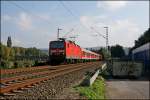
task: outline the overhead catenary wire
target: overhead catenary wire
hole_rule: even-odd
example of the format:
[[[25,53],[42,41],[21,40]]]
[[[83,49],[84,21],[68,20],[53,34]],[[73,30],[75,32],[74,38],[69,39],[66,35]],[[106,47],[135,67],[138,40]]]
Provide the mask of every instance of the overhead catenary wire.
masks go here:
[[[26,9],[23,7],[19,5],[12,1],[9,1],[11,4],[22,10],[27,13],[28,13],[33,16],[36,17],[40,18],[40,19],[45,21],[46,23],[51,24],[53,23],[49,21],[50,20],[44,19],[40,16],[33,13],[27,9]],[[66,8],[68,12],[73,16],[74,16],[72,12],[68,9],[67,8],[62,2],[63,7],[65,7],[65,10]],[[66,35],[64,36],[62,37],[66,37],[67,34],[73,31],[74,29],[77,25],[76,26],[75,25],[73,29],[72,27],[72,29],[68,31]]]
[[[68,13],[69,11],[69,14],[75,18],[79,17],[77,16],[69,9],[68,8],[62,1],[59,1],[61,5],[65,8]],[[70,33],[77,27],[79,23],[75,25],[74,26],[74,27],[69,30],[63,37],[65,37]]]
[[[106,37],[97,31],[92,27],[90,28],[95,31],[97,33],[98,33],[99,36],[101,36],[106,39]]]
[[[71,15],[75,18],[77,19],[79,17],[71,11],[62,1],[59,1],[60,3],[70,14]],[[78,25],[79,24],[85,28],[87,28],[81,24],[83,23],[80,23],[80,20],[78,24],[75,25],[74,24],[74,29],[77,25],[78,27]],[[90,29],[89,27],[88,29]]]
[[[48,21],[50,20],[44,19],[40,16],[33,13],[27,9],[26,9],[23,7],[19,5],[12,1],[9,1],[9,2],[18,8],[22,9],[23,11],[29,13],[33,16],[40,18],[42,20],[43,20],[49,24],[52,24],[52,22]],[[100,33],[93,29],[90,28],[92,27],[86,27],[83,25],[82,24],[80,21],[79,23],[75,25],[74,26],[73,28],[66,33],[63,37],[66,37],[69,33],[73,31],[75,27],[79,26],[77,25],[79,24],[85,28],[89,28],[88,29],[93,31],[97,33],[104,38],[105,38],[105,36],[100,34]],[[68,8],[61,0],[60,3],[70,14],[71,15],[75,18],[77,18],[79,17],[75,14],[69,9]]]
[[[87,27],[90,29],[88,30],[91,30],[99,34],[101,37],[106,38],[106,36],[105,36],[97,31],[98,30],[94,30],[96,29],[92,27],[94,26],[90,27],[91,26]],[[76,10],[76,14],[80,15],[79,14],[79,12],[78,14]],[[69,1],[68,3],[70,4]],[[83,26],[83,25],[82,24],[82,26]],[[85,27],[85,26],[84,25],[84,27]]]
[[[108,46],[108,34],[107,32],[106,36],[102,34],[96,30],[95,29],[95,28],[91,26],[92,27],[87,26],[86,28],[87,28],[93,31],[94,32],[96,32],[99,36],[104,38],[105,40],[106,38],[106,46]],[[81,24],[81,25],[85,27],[85,26]],[[104,26],[104,28],[105,28],[105,27]]]
[[[68,8],[62,1],[58,1],[61,3],[59,4],[63,4],[62,5],[70,14],[76,18],[77,16],[75,14],[74,15],[70,9],[68,9]]]
[[[66,33],[63,37],[64,38],[75,29],[72,28],[71,30]]]
[[[40,19],[45,21],[46,23],[51,24],[53,23],[49,21],[50,20],[44,19],[40,16],[33,13],[27,9],[26,9],[23,7],[19,5],[12,1],[9,1],[9,2],[18,8],[22,9],[24,12],[29,13],[31,14],[29,15],[33,15],[32,16],[40,18]]]
[[[92,39],[96,41],[97,46],[99,46],[99,43],[97,39]],[[93,34],[93,36],[94,36],[94,35]]]
[[[88,28],[86,29],[91,30],[99,34],[101,37],[106,38],[105,36],[98,32],[93,28],[88,26],[89,27],[85,27],[84,25],[81,24],[83,23],[78,23],[76,26],[79,24],[85,28]],[[61,0],[60,2],[65,9],[74,17],[77,18],[79,16],[77,16],[69,9],[68,8]]]

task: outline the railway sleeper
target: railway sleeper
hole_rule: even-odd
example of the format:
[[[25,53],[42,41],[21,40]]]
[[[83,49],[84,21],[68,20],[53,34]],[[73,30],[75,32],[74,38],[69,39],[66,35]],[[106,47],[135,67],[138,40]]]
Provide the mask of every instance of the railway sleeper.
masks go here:
[[[20,81],[24,80],[25,79],[21,78],[19,79],[17,80]]]
[[[24,77],[21,79],[25,80],[29,78],[28,77]]]
[[[28,90],[30,88],[26,87],[23,87],[19,89],[23,90]]]
[[[18,90],[12,90],[13,93],[22,93],[24,91]]]
[[[3,82],[3,87],[11,85],[12,84],[4,83]]]
[[[10,82],[6,82],[9,84],[15,83],[12,81],[8,81]]]
[[[41,83],[41,81],[39,81],[35,83],[37,84],[37,85]]]
[[[16,80],[16,83],[21,83],[23,81],[20,80]]]
[[[4,84],[8,85],[16,83],[19,83],[21,81],[15,80],[11,80],[13,81],[9,81]]]
[[[44,83],[48,81],[46,80],[41,81]]]
[[[0,100],[7,100],[3,97],[0,97]]]
[[[9,81],[4,84],[9,85],[10,85],[14,83],[17,83],[13,81]]]
[[[35,86],[32,85],[30,86],[26,86],[29,88],[33,88]]]
[[[15,96],[17,94],[11,93],[3,93],[4,96]]]
[[[39,84],[36,83],[31,85],[36,86]]]

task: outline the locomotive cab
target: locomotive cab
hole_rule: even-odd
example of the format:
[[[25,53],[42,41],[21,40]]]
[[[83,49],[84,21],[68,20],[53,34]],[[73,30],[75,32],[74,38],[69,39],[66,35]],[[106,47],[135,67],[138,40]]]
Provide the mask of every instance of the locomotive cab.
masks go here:
[[[65,57],[65,41],[64,40],[60,40],[60,39],[56,41],[51,41],[49,45],[49,55],[50,63],[52,64],[57,63],[58,64],[64,61]]]

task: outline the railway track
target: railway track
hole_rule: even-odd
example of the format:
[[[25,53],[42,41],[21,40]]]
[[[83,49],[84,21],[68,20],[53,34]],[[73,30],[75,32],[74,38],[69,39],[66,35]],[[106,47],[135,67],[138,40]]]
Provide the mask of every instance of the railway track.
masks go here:
[[[2,78],[0,83],[3,84],[11,82],[20,80],[29,79],[35,76],[40,76],[38,75],[42,76],[40,75],[45,75],[55,72],[54,70],[59,69],[61,68],[61,70],[63,66],[64,68],[62,69],[66,69],[71,66],[76,65],[74,64],[71,65],[67,66],[69,65],[64,65],[56,66],[49,68],[45,68],[48,69],[41,72],[33,72],[28,74],[27,72],[26,75],[15,76],[15,77]],[[38,69],[39,69],[39,68],[38,67]]]
[[[6,78],[10,77],[19,76],[26,74],[30,74],[37,73],[42,71],[46,71],[50,69],[51,70],[61,67],[70,66],[75,65],[73,64],[68,64],[70,65],[66,65],[52,66],[47,65],[45,66],[40,66],[36,67],[35,65],[35,67],[25,68],[11,69],[3,69],[5,70],[2,69],[0,70],[1,74],[1,78]]]
[[[43,70],[48,69],[51,67],[49,65],[44,65],[46,66],[37,66],[39,67],[36,66],[27,68],[23,68],[11,69],[0,69],[0,71],[1,75],[10,74],[14,74],[19,73],[28,72],[29,74],[30,70],[32,73],[32,71]],[[68,66],[68,64],[67,65],[51,66],[54,68],[65,66]],[[69,64],[69,65],[75,65],[73,64]],[[79,62],[79,64],[80,64],[80,63]]]
[[[12,74],[19,73],[32,71],[36,70],[40,70],[48,68],[48,66],[39,66],[41,67],[36,67],[24,68],[12,69],[8,69],[0,70],[1,74],[1,75],[6,74]]]
[[[37,73],[35,72],[31,74],[29,74],[13,77],[9,78],[5,78],[1,79],[1,84],[3,84],[3,85],[0,90],[0,94],[4,94],[5,95],[6,93],[10,93],[15,91],[15,92],[20,90],[21,89],[32,87],[35,85],[48,80],[57,76],[63,75],[74,71],[80,70],[87,67],[98,66],[100,65],[100,63],[94,62],[90,63],[86,63],[76,64],[65,65],[56,66],[49,68],[50,69],[42,72],[37,72]],[[49,67],[44,67],[47,68]]]

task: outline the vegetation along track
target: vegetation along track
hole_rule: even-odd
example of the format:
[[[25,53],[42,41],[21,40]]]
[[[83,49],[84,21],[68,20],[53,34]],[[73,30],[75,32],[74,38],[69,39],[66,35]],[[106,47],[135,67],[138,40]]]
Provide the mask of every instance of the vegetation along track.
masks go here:
[[[87,63],[77,64],[72,64],[72,66],[69,66],[65,65],[67,66],[61,65],[62,66],[58,68],[59,69],[48,71],[50,72],[46,71],[45,70],[45,74],[44,71],[42,74],[42,72],[38,74],[39,73],[33,75],[39,76],[41,77],[34,77],[25,79],[18,82],[15,82],[11,84],[5,86],[1,88],[1,89],[0,93],[2,94],[14,91],[15,90],[20,89],[24,87],[29,87],[35,84],[37,84],[41,82],[43,82],[50,79],[60,75],[66,74],[74,71],[80,70],[87,67],[91,67],[95,65],[99,65],[99,63],[95,62],[91,63]]]

